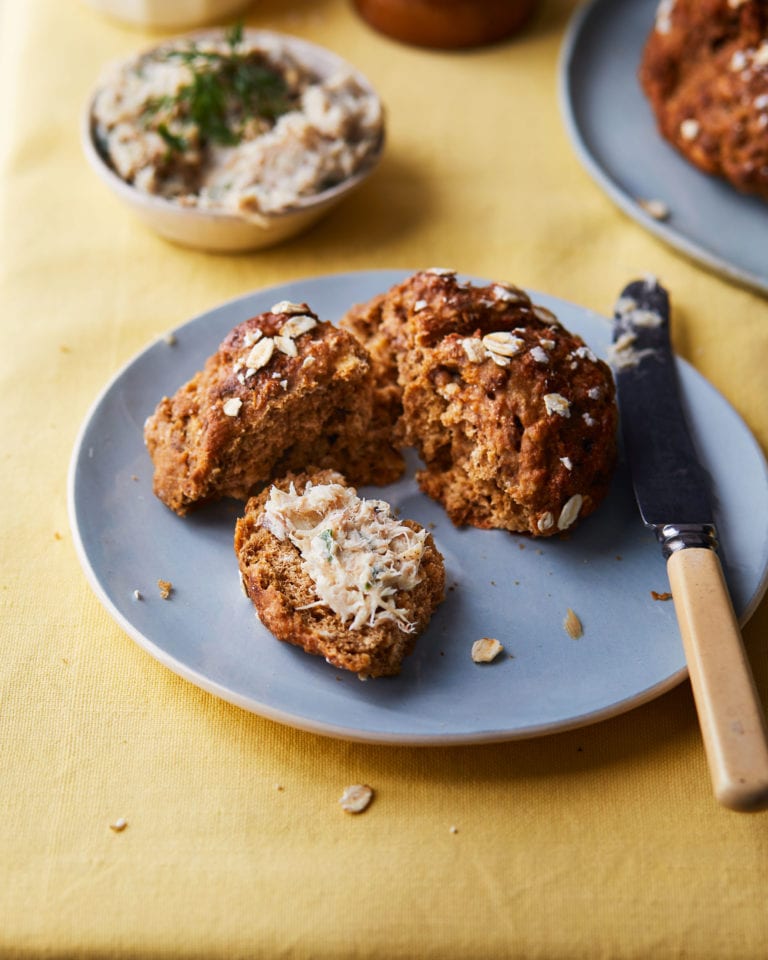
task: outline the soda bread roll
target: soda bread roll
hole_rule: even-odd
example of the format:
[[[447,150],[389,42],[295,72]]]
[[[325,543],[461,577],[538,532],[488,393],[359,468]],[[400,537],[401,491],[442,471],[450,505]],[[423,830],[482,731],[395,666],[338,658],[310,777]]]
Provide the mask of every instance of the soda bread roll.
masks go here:
[[[384,502],[360,500],[341,475],[328,470],[287,476],[249,500],[243,517],[237,521],[234,544],[245,589],[263,623],[278,639],[295,645],[363,678],[398,674],[405,656],[410,653],[444,595],[444,563],[430,534],[415,522],[395,520]]]
[[[422,491],[443,505],[454,524],[503,529],[540,536],[555,536],[595,510],[608,491],[616,459],[617,413],[613,378],[607,365],[595,357],[580,337],[566,331],[551,312],[533,304],[522,290],[506,283],[478,287],[459,281],[452,270],[428,270],[416,274],[369,303],[352,308],[340,325],[352,331],[371,353],[378,394],[395,378],[398,385],[398,430],[403,442],[416,447],[426,467],[416,475]]]
[[[644,49],[639,74],[641,85],[651,104],[661,134],[689,161],[706,173],[727,178],[738,190],[768,198],[768,4],[763,0],[662,0],[658,7],[655,22]],[[674,196],[663,198],[674,213]]]

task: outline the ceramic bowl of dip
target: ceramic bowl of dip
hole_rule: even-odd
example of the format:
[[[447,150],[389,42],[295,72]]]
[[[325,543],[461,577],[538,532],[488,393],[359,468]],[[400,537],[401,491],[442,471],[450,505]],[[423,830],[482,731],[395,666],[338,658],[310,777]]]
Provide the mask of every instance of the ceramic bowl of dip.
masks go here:
[[[381,159],[385,141],[383,107],[374,89],[362,74],[333,52],[293,36],[260,30],[244,30],[236,47],[222,30],[199,32],[172,39],[109,68],[86,105],[80,135],[86,159],[103,183],[149,227],[168,240],[192,248],[220,252],[242,252],[269,247],[295,236],[324,216],[370,176]],[[238,142],[208,143],[199,126],[178,106],[198,59],[205,64],[233,50],[285,74],[287,84],[280,115],[240,126],[247,131]]]
[[[83,0],[87,5],[110,18],[132,27],[141,29],[186,30],[222,21],[245,10],[252,4],[253,0]]]

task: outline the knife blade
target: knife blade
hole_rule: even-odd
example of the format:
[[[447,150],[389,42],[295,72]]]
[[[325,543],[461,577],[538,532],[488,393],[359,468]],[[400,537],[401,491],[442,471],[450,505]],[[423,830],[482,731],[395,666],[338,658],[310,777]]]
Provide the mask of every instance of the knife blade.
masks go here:
[[[652,278],[631,282],[622,292],[615,306],[611,358],[616,383],[622,433],[636,499],[643,522],[655,532],[664,555],[715,796],[725,807],[744,812],[768,809],[768,730],[718,556],[717,534],[709,476],[701,465],[686,420],[670,337],[670,306],[668,292]]]

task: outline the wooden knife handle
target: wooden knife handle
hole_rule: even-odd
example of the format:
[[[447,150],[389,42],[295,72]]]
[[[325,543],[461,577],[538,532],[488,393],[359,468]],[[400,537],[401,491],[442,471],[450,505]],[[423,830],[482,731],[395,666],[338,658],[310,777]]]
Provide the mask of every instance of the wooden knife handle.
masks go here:
[[[667,568],[715,794],[720,803],[733,810],[747,812],[768,809],[768,733],[763,712],[718,558],[714,550],[691,547],[674,552],[669,556]]]

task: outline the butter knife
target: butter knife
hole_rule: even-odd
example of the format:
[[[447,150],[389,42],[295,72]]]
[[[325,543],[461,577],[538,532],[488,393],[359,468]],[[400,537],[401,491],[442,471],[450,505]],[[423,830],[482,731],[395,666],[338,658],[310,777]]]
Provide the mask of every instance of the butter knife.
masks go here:
[[[768,736],[765,719],[717,553],[717,535],[707,473],[701,467],[684,415],[670,339],[670,309],[668,292],[652,278],[633,282],[624,289],[615,307],[611,357],[616,383],[624,444],[642,521],[654,531],[663,552],[715,795],[725,807],[744,812],[768,809]]]

